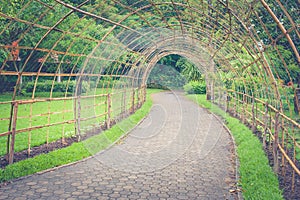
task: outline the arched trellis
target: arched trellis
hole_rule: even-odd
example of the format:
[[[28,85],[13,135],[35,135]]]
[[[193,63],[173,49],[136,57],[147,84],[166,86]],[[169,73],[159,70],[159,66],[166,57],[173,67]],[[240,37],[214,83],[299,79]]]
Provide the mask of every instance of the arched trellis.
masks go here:
[[[299,116],[293,112],[299,112],[299,88],[300,78],[299,65],[300,61],[299,52],[300,39],[299,22],[299,2],[283,2],[276,0],[269,2],[262,0],[253,1],[227,0],[171,0],[167,1],[157,0],[126,1],[122,0],[105,1],[73,0],[66,1],[56,0],[29,0],[20,2],[3,1],[0,10],[0,67],[1,95],[5,97],[0,103],[4,110],[0,117],[1,127],[0,134],[1,144],[7,142],[6,146],[10,164],[13,160],[14,146],[22,140],[29,141],[22,148],[27,148],[29,153],[32,146],[40,143],[33,141],[35,137],[44,137],[47,144],[56,139],[63,139],[75,133],[79,136],[92,127],[97,126],[109,128],[114,121],[132,112],[144,102],[147,77],[155,65],[161,58],[171,54],[177,54],[187,58],[206,73],[209,99],[219,103],[234,115],[240,117],[242,121],[250,125],[254,131],[259,129],[264,145],[273,149],[275,171],[279,171],[279,161],[283,167],[280,172],[285,173],[285,167],[292,167],[293,182],[296,174],[300,175],[299,166],[300,147],[299,142]],[[226,91],[227,98],[219,97]],[[58,136],[52,136],[54,131],[59,132]],[[57,120],[52,119],[58,115],[62,116]]]

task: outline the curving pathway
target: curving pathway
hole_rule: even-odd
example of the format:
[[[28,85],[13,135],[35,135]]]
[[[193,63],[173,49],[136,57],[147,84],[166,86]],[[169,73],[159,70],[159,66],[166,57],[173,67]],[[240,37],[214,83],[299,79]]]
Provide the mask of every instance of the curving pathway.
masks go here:
[[[205,110],[185,98],[181,93],[171,92],[153,94],[154,104],[148,116],[142,122],[117,144],[93,157],[78,163],[52,170],[41,174],[37,174],[17,180],[6,186],[0,188],[0,199],[202,199],[238,199],[237,195],[229,193],[236,183],[235,176],[235,167],[234,156],[232,152],[233,145],[230,136],[219,121]]]

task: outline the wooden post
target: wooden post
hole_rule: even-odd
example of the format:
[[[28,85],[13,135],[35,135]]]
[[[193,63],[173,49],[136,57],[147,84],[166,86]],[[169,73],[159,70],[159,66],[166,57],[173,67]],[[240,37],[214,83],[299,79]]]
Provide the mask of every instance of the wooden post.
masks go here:
[[[254,133],[256,130],[256,122],[255,107],[255,98],[253,94],[252,96],[252,132]]]
[[[28,147],[27,154],[28,152],[28,157],[30,156],[31,148],[31,137],[32,133],[33,132],[29,131],[28,136]],[[30,107],[30,112],[29,119],[30,117],[29,122],[29,126],[32,127],[32,117],[33,113],[32,115],[33,109],[33,105],[31,102]],[[48,129],[49,131],[49,128]]]
[[[75,98],[73,102],[73,106],[74,118],[74,130],[76,135],[77,133],[77,96],[75,96]]]
[[[282,133],[281,138],[282,139],[281,143],[283,150],[285,147],[285,140],[289,139],[286,137],[285,136],[284,120],[283,118],[281,124],[281,129]],[[282,175],[283,177],[284,175],[284,183],[286,180],[286,176],[285,178],[286,173],[285,166],[285,158],[286,157],[282,156],[281,164],[282,170],[281,169]],[[287,151],[287,148],[284,150]]]
[[[279,128],[280,124],[279,123],[279,113],[277,112],[275,116],[275,128],[274,126],[275,130],[274,135],[273,147],[273,151],[274,167],[274,172],[277,173],[278,173],[279,167],[278,152],[278,148],[279,138],[278,140]]]
[[[272,113],[270,111],[269,117],[270,131],[272,131],[273,127]],[[272,142],[271,141],[271,134],[267,135],[270,137],[268,137],[269,145],[268,147],[270,151],[271,151]]]
[[[77,141],[79,142],[81,138],[80,139],[81,135],[81,102],[82,86],[82,81],[81,77],[79,77],[78,82],[76,86],[76,90],[77,106],[76,104],[77,110],[76,108],[77,114],[76,120],[77,126]],[[63,135],[62,138],[62,143],[65,144],[65,139]]]
[[[141,102],[141,87],[138,87],[137,92],[138,104],[138,108],[140,108],[142,103]]]
[[[268,102],[266,102],[265,108],[264,121],[264,125],[263,140],[263,147],[266,148],[266,140],[268,125]]]
[[[107,128],[108,130],[111,126],[111,94],[108,93],[107,96],[107,120],[106,122]]]
[[[8,161],[9,159],[9,164],[12,164],[13,163],[14,153],[14,148],[15,138],[16,130],[17,116],[18,108],[18,104],[16,101],[13,106],[14,107],[13,110],[13,119],[12,124],[11,139],[9,155]]]
[[[81,133],[81,97],[79,94],[77,97],[77,106],[78,104],[77,109],[78,107],[77,112],[77,141],[79,142],[81,138],[80,139]],[[65,142],[64,137],[62,137],[62,143],[64,144]]]

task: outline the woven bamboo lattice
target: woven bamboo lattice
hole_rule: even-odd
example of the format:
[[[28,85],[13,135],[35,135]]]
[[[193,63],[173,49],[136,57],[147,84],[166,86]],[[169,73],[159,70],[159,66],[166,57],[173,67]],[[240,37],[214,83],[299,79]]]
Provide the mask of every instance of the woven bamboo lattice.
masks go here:
[[[75,134],[78,140],[85,131],[97,127],[108,128],[119,119],[135,111],[145,100],[147,78],[157,62],[162,58],[174,54],[183,56],[196,65],[206,78],[207,88],[207,98],[215,102],[250,126],[261,138],[265,148],[272,149],[274,158],[274,170],[284,175],[287,168],[293,171],[291,184],[294,191],[295,177],[300,176],[300,135],[298,89],[300,81],[300,59],[299,55],[300,41],[299,1],[263,0],[171,0],[167,1],[159,0],[94,0],[35,0],[13,1],[1,0],[0,17],[0,88],[1,102],[0,121],[1,125],[0,136],[2,157],[7,152],[9,163],[13,163],[13,152],[28,149],[29,155],[31,147],[61,139],[63,143],[65,139]]]

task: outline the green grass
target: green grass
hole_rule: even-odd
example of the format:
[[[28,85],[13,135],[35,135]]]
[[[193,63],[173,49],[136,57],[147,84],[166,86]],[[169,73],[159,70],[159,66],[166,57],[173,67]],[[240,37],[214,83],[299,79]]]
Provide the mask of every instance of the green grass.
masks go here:
[[[17,130],[37,126],[43,126],[50,124],[73,120],[74,118],[74,100],[70,100],[43,102],[38,102],[31,104],[19,104],[18,109]],[[44,144],[48,141],[49,143],[65,137],[70,137],[75,135],[74,127],[74,123],[66,124],[55,125],[17,134],[15,140],[15,153],[29,148],[29,140],[30,142],[30,146],[33,147]],[[81,118],[85,118],[102,114],[106,112],[106,104],[105,106],[106,97],[97,97],[93,98],[81,98]],[[7,120],[0,120],[0,133],[8,132],[8,128],[11,105],[9,104],[0,104],[0,118]],[[122,112],[121,107],[123,102],[119,101],[123,97],[121,93],[112,95],[112,117],[118,116]],[[82,132],[100,124],[104,124],[105,116],[94,118],[86,121],[82,121],[81,124]],[[0,137],[0,156],[6,155],[7,145],[7,137]],[[97,89],[91,92],[87,95],[100,94],[104,94],[107,92],[112,92],[111,89]],[[11,93],[0,94],[0,102],[9,101],[12,95]],[[127,91],[126,95],[128,99],[126,102],[127,111],[131,105],[130,94],[131,96],[131,91]],[[49,92],[37,93],[37,98],[42,98],[49,97]],[[19,96],[16,99],[30,99],[29,95]],[[55,92],[55,96],[59,96],[59,94]],[[89,106],[98,104],[97,106],[89,107]],[[60,93],[60,97],[65,94]],[[114,90],[113,92],[118,92],[118,90]],[[61,111],[66,110],[66,113]]]
[[[135,112],[134,114],[123,120],[121,122],[109,129],[84,141],[78,143],[74,143],[70,146],[65,148],[53,151],[47,154],[42,154],[35,157],[31,158],[12,164],[8,166],[4,169],[0,169],[0,182],[2,182],[17,178],[35,173],[44,170],[58,166],[74,162],[90,156],[106,148],[119,139],[123,135],[125,134],[131,129],[144,117],[148,114],[152,106],[152,101],[150,97],[151,94],[161,91],[152,89],[147,91],[147,100],[140,109]]]
[[[279,188],[278,178],[272,170],[268,163],[268,159],[263,150],[262,145],[257,137],[252,133],[250,129],[243,124],[237,119],[230,116],[224,111],[217,106],[207,101],[205,95],[187,95],[189,98],[197,103],[201,106],[208,109],[212,112],[221,117],[226,121],[227,126],[230,130],[235,140],[236,148],[240,164],[239,172],[240,176],[239,183],[242,189],[242,192],[244,199],[264,199],[268,200],[283,199],[282,192]]]
[[[49,119],[47,115],[43,116],[33,116],[35,115],[45,114],[49,111],[54,113],[61,111],[62,107],[71,111],[72,111],[72,101],[61,102],[57,101],[47,102],[36,103],[31,106],[26,104],[20,105],[18,109],[17,130],[25,128],[32,126],[41,126],[49,123],[53,123],[60,122],[64,120],[71,120],[74,118],[72,112],[68,112],[63,114],[55,114],[51,115]],[[51,142],[57,140],[61,138],[64,130],[64,134],[68,137],[74,134],[74,124],[66,124],[64,125],[60,125],[42,128],[41,129],[33,130],[30,132],[26,132],[20,133],[16,135],[15,144],[15,151],[17,152],[28,148],[28,141],[29,135],[31,138],[31,146],[38,146],[42,144],[46,143],[46,139],[48,134],[48,141]],[[4,104],[6,105],[0,105],[1,112],[1,116],[7,118],[9,117],[10,109],[10,105]],[[0,137],[0,157],[6,153],[6,137]],[[0,132],[5,132],[8,128],[8,120],[0,121]],[[30,123],[29,115],[31,109],[33,117],[32,117]]]
[[[39,102],[32,104],[22,104],[18,106],[17,130],[30,127],[39,126],[66,121],[74,119],[73,108],[74,100],[68,100],[64,101]],[[30,137],[31,146],[38,146],[42,144],[46,143],[48,137],[48,142],[55,141],[59,139],[64,135],[66,137],[70,137],[75,134],[74,129],[74,124],[61,124],[42,128],[26,132],[23,132],[16,135],[15,144],[15,152],[21,151],[28,148],[28,141]],[[1,118],[9,118],[10,112],[10,104],[0,104],[0,110]],[[6,153],[6,137],[0,137],[0,157]],[[2,120],[0,123],[0,132],[7,132],[9,120]],[[100,114],[100,112],[104,113],[105,109],[103,105],[94,109],[97,110]],[[94,99],[84,99],[83,104],[93,103]],[[97,101],[104,101],[104,98],[98,98]],[[62,110],[67,110],[67,112],[62,113]],[[29,117],[32,110],[32,118]],[[82,115],[84,118],[85,114],[83,111]],[[1,95],[1,99],[6,98]],[[105,119],[98,119],[98,123],[99,121]],[[48,113],[53,113],[49,116]]]

